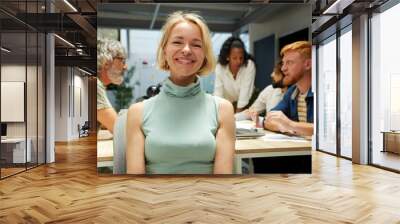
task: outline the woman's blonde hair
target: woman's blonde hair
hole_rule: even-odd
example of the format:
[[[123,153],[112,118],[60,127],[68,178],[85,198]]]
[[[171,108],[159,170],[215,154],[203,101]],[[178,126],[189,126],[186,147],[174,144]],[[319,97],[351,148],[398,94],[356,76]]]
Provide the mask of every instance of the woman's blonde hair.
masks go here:
[[[165,71],[169,71],[169,66],[165,57],[164,52],[165,47],[172,30],[175,25],[180,22],[190,22],[198,26],[201,32],[204,52],[205,54],[205,58],[202,67],[198,70],[198,75],[206,75],[212,72],[215,68],[216,62],[215,58],[213,54],[211,41],[210,32],[207,26],[202,17],[197,14],[193,13],[189,13],[178,11],[171,14],[168,18],[162,29],[163,33],[161,38],[157,52],[157,65],[160,69]]]

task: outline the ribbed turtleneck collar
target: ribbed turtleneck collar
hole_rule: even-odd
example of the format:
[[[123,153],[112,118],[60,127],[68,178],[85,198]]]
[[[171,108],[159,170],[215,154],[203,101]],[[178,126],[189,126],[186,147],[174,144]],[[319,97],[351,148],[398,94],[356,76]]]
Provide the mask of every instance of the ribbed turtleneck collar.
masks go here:
[[[174,97],[178,97],[180,98],[194,96],[198,94],[201,90],[199,77],[196,77],[196,81],[186,86],[181,86],[174,84],[168,77],[163,83],[162,90],[160,90],[166,94],[166,95]]]

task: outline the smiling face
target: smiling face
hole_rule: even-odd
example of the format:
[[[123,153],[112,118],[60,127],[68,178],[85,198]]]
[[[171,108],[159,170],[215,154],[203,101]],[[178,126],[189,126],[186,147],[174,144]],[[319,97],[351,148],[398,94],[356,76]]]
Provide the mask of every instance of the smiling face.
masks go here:
[[[172,78],[183,79],[194,79],[196,75],[202,66],[204,61],[205,57],[203,42],[200,28],[196,25],[190,22],[183,21],[178,23],[173,27],[171,31],[164,49],[164,53]]]

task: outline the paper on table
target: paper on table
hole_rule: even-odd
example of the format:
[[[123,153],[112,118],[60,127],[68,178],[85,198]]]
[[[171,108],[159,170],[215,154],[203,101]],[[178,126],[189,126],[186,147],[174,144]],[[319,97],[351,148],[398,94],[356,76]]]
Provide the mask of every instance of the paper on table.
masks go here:
[[[113,137],[112,133],[107,130],[100,130],[97,135],[97,140],[108,140],[113,139]]]
[[[244,120],[240,121],[236,121],[236,128],[249,129],[254,129],[258,127],[255,126],[255,122],[254,122],[251,120]],[[259,117],[259,121],[261,121],[262,123],[263,117]]]
[[[248,121],[250,122],[236,122],[236,128],[239,129],[239,128],[244,129],[254,129],[255,127],[254,122]]]
[[[239,112],[241,113],[236,113],[235,116],[235,120],[237,121],[248,120],[252,120],[250,119],[252,118],[243,112]]]
[[[252,121],[252,118],[245,113],[244,112],[241,112],[237,113],[233,116],[235,116],[235,120],[238,121],[245,121],[249,120]],[[264,117],[260,116],[259,115],[259,120],[262,121]]]
[[[290,136],[282,134],[274,133],[267,133],[261,138],[265,141],[285,141],[302,142],[307,142],[309,141],[303,138],[304,137]]]

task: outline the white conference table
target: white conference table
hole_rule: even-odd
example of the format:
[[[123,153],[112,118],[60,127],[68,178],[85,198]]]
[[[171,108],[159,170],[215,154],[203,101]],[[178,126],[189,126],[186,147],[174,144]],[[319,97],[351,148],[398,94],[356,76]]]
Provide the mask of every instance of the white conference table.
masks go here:
[[[1,144],[4,145],[13,145],[12,150],[12,163],[21,163],[30,162],[31,160],[31,147],[32,143],[31,138],[26,138],[28,139],[23,138],[7,137],[1,139]],[[27,141],[27,147],[25,152],[25,145]],[[7,149],[3,149],[4,152]]]
[[[306,139],[302,140],[291,140],[289,136],[288,139],[266,139],[262,137],[252,139],[237,139],[235,143],[235,174],[242,174],[242,167],[243,159],[248,158],[270,157],[285,156],[290,156],[311,155],[311,141]],[[97,140],[97,163],[98,167],[113,167],[113,139],[107,139],[105,140]],[[252,173],[253,171],[252,162],[250,162],[249,167],[249,172]],[[265,131],[266,134],[271,134],[273,132]]]
[[[97,167],[113,167],[113,140],[107,139],[109,140],[97,140]]]
[[[302,141],[280,140],[271,140],[261,138],[251,139],[246,139],[236,140],[235,149],[235,174],[242,174],[242,167],[243,159],[250,158],[249,169],[250,174],[254,173],[253,172],[253,167],[251,158],[269,157],[288,156],[292,156],[311,155],[311,141],[307,140]]]

